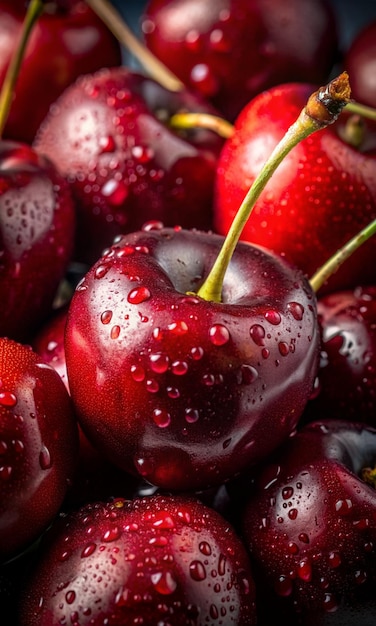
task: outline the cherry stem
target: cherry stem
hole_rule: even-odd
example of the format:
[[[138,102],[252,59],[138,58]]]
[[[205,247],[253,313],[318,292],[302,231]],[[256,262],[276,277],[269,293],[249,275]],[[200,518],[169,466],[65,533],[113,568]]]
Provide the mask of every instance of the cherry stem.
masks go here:
[[[316,293],[326,282],[342,265],[352,254],[372,236],[376,233],[376,219],[375,219],[352,238],[331,257],[310,279],[310,283],[312,288]]]
[[[297,119],[290,127],[282,139],[275,148],[246,195],[235,217],[216,260],[209,274],[196,294],[205,300],[221,302],[223,283],[226,271],[243,229],[252,211],[255,204],[270,178],[288,153],[301,141],[316,131],[324,128],[336,121],[350,97],[350,86],[347,72],[343,72],[340,76],[331,81],[328,85],[322,87],[311,95]]]
[[[29,37],[32,30],[43,10],[44,5],[43,0],[31,0],[29,5],[27,11],[23,24],[20,41],[12,57],[5,76],[1,90],[0,97],[0,137],[2,136],[9,114],[14,94],[14,91],[17,80]]]
[[[85,0],[90,7],[106,25],[119,42],[121,44],[130,51],[152,78],[165,88],[175,92],[183,91],[186,87],[133,33],[120,14],[108,0]]]
[[[359,103],[355,101],[351,101],[346,104],[345,110],[349,112],[371,120],[376,120],[376,109],[372,107]]]
[[[232,137],[235,131],[234,126],[222,117],[206,113],[201,113],[179,112],[172,116],[169,121],[169,125],[173,128],[178,130],[180,129],[185,130],[199,128],[211,130],[218,134],[221,137],[226,139]]]

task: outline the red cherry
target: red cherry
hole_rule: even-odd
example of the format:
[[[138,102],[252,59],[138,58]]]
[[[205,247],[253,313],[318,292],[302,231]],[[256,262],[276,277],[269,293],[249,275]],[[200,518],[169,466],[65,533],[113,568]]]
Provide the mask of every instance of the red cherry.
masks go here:
[[[4,132],[4,137],[27,142],[31,142],[50,107],[66,87],[72,83],[82,74],[95,71],[103,67],[117,66],[121,64],[121,50],[117,41],[103,23],[87,5],[86,2],[54,0],[47,3],[48,7],[39,18],[36,26],[31,34],[22,63],[15,90],[15,96]],[[0,4],[0,36],[1,40],[0,71],[0,86],[2,82],[22,29],[26,3],[22,0],[18,2],[2,0]]]
[[[344,115],[336,123],[302,141],[284,160],[258,200],[241,236],[245,240],[267,247],[299,267],[310,276],[341,246],[376,216],[376,167],[375,150],[364,151],[350,146],[339,135],[339,130],[343,129]],[[234,136],[226,141],[219,160],[217,169],[214,218],[216,230],[221,233],[226,233],[239,205],[267,158],[306,102],[308,94],[312,92],[312,86],[294,83],[273,88],[259,95],[245,107],[236,122]],[[357,251],[349,262],[333,276],[325,289],[335,290],[353,287],[361,282],[365,284],[375,282],[376,252],[375,240],[371,240]]]
[[[83,77],[63,94],[43,124],[36,138],[35,146],[38,151],[49,156],[71,183],[77,203],[78,223],[77,258],[89,262],[96,261],[105,247],[110,246],[115,235],[139,229],[146,220],[161,220],[171,227],[178,223],[188,227],[209,228],[212,223],[212,196],[216,162],[223,140],[210,131],[202,130],[175,131],[169,127],[169,118],[180,110],[213,112],[212,108],[188,93],[173,93],[161,87],[154,81],[124,68],[118,68]]]
[[[352,42],[345,56],[344,65],[351,76],[351,80],[353,97],[360,102],[372,107],[376,107],[376,83],[374,70],[376,61],[376,21],[375,19],[363,27]]]
[[[149,0],[142,17],[141,25],[146,43],[150,50],[188,86],[209,99],[226,118],[233,120],[252,97],[271,86],[289,81],[307,81],[318,83],[326,81],[336,57],[337,49],[336,23],[330,3],[320,0],[308,0],[303,3],[298,0],[289,0],[282,2],[269,0]]]
[[[199,502],[183,498],[155,496],[131,501],[118,499],[106,504],[92,504],[58,520],[50,532],[21,604],[21,626],[48,626],[52,624],[74,622],[82,626],[110,623],[114,626],[130,626],[134,624],[168,624],[172,626],[219,624],[242,626],[256,624],[254,584],[246,551],[232,529],[221,516]]]
[[[0,335],[19,339],[27,339],[41,325],[49,313],[57,289],[71,258],[75,225],[75,214],[72,198],[68,184],[48,159],[38,154],[29,145],[1,140],[0,145],[0,300],[2,305],[0,313]]]
[[[376,426],[376,287],[359,287],[352,291],[337,292],[318,299],[318,312],[322,336],[321,361],[318,376],[318,385],[314,398],[307,406],[303,419],[331,418],[357,420]]]
[[[274,593],[302,616],[302,623],[319,624],[350,624],[355,617],[367,616],[366,603],[374,604],[374,585],[376,573],[375,548],[375,515],[376,499],[375,490],[361,478],[361,471],[374,463],[376,456],[376,431],[361,424],[330,420],[308,425],[287,443],[257,471],[254,487],[243,498],[246,502],[242,517],[245,541],[254,559],[265,575],[269,590],[268,601],[271,606]],[[340,621],[331,620],[329,614],[339,610]],[[373,621],[359,619],[359,624],[369,624]]]
[[[39,356],[28,347],[5,338],[0,338],[0,559],[4,560],[25,548],[43,532],[58,512],[73,476],[78,445],[76,423],[70,399],[58,374],[41,360]]]
[[[225,278],[222,302],[208,301],[189,293],[196,291],[207,275],[223,243],[223,237],[194,231],[168,229],[146,230],[121,237],[90,270],[77,288],[69,308],[65,345],[69,384],[79,419],[90,440],[116,464],[166,489],[191,490],[217,485],[266,456],[294,430],[311,391],[318,364],[319,336],[313,290],[301,273],[266,251],[243,243],[236,249]]]

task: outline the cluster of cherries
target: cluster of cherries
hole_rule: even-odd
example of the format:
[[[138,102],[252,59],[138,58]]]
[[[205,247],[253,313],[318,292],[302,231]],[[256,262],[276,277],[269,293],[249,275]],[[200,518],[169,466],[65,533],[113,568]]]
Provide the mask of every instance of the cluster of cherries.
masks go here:
[[[146,51],[163,64],[161,78],[124,65],[124,50],[103,16],[114,16],[113,7],[102,0],[0,0],[0,261],[0,601],[6,626],[323,626],[374,626],[376,613],[376,241],[369,235],[329,279],[322,268],[376,219],[376,91],[371,68],[376,62],[376,15],[345,51],[340,49],[337,17],[326,0],[149,0],[140,21]],[[14,52],[33,8],[39,14],[25,46],[12,98],[7,89]],[[239,228],[239,207],[250,208]],[[278,163],[264,166],[278,152]]]

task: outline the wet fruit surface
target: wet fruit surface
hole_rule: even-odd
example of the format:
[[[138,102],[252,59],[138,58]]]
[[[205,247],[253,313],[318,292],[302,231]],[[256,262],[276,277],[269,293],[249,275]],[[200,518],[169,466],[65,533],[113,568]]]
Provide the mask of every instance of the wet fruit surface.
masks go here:
[[[191,489],[217,485],[250,464],[260,460],[294,430],[311,391],[317,368],[319,338],[314,298],[308,283],[300,273],[264,251],[244,244],[237,249],[226,276],[222,303],[208,302],[194,294],[208,273],[223,241],[221,237],[193,231],[166,229],[153,225],[148,229],[120,238],[92,268],[78,286],[69,309],[66,337],[66,356],[70,388],[81,423],[89,438],[119,466],[138,473],[151,482],[169,489]]]
[[[200,503],[190,499],[156,496],[132,501],[117,499],[112,503],[90,505],[59,520],[48,536],[43,556],[34,574],[34,582],[27,591],[22,608],[21,626],[47,626],[57,623],[69,623],[86,626],[109,623],[113,626],[130,626],[136,624],[155,624],[177,626],[232,625],[244,626],[256,624],[254,585],[247,553],[234,532],[220,516]]]

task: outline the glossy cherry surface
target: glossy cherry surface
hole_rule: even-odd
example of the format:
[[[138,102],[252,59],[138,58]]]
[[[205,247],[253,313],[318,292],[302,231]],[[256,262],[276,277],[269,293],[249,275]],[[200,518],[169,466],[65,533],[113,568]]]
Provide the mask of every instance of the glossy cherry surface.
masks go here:
[[[252,97],[273,85],[295,80],[319,83],[326,81],[337,54],[337,40],[335,19],[330,3],[320,0],[286,0],[282,2],[270,0],[150,0],[145,8],[141,23],[145,42],[152,52],[159,58],[188,86],[210,100],[227,118],[233,120]]]
[[[35,144],[38,151],[49,156],[71,183],[76,200],[78,219],[78,233],[76,257],[87,262],[95,262],[105,247],[110,246],[115,235],[136,230],[149,220],[161,220],[168,226],[182,225],[186,227],[209,228],[212,224],[212,199],[216,163],[223,140],[211,131],[200,129],[177,132],[168,126],[172,115],[182,110],[212,113],[213,108],[187,92],[177,94],[164,89],[154,81],[123,67],[83,77],[63,94],[39,131]]]
[[[79,419],[89,439],[120,467],[137,472],[152,483],[168,489],[198,489],[217,485],[268,454],[293,431],[310,394],[318,365],[319,334],[315,297],[308,283],[300,272],[264,250],[242,243],[236,250],[225,278],[222,303],[202,300],[194,294],[209,272],[223,242],[222,237],[196,231],[152,227],[120,238],[90,270],[78,286],[69,309],[65,345],[69,384]]]
[[[25,548],[44,531],[59,511],[74,472],[78,446],[77,427],[70,398],[57,372],[42,361],[36,353],[26,346],[5,338],[0,338],[0,561],[13,556]]]
[[[222,517],[199,502],[183,498],[158,496],[130,501],[116,499],[111,503],[94,503],[58,520],[50,533],[21,605],[21,626],[51,626],[58,623],[69,622],[87,626],[109,623],[113,626],[132,626],[136,624],[167,624],[174,626],[236,625],[243,626],[256,624],[255,591],[247,553],[235,533]]]
[[[66,87],[72,83],[82,74],[95,71],[101,68],[120,65],[122,60],[120,45],[106,27],[85,2],[79,1],[52,0],[45,2],[45,9],[31,34],[22,63],[16,86],[14,99],[4,133],[5,138],[31,143],[39,126],[48,112],[50,107]],[[2,84],[12,55],[20,35],[27,5],[25,1],[1,0],[0,5],[0,85]]]
[[[58,172],[50,160],[36,153],[30,146],[16,142],[0,141],[0,148],[0,335],[25,341],[40,326],[49,314],[60,282],[65,273],[72,254],[75,229],[75,211],[68,183]]]
[[[375,144],[369,129],[360,148],[352,147],[339,136],[345,129],[346,118],[344,114],[336,123],[305,139],[286,157],[263,191],[242,233],[242,239],[262,245],[274,251],[299,267],[310,277],[343,245],[376,217],[376,171]],[[218,232],[226,233],[241,201],[272,151],[305,105],[308,95],[314,91],[313,85],[292,83],[275,87],[259,95],[245,107],[236,122],[234,136],[226,141],[219,160],[216,181],[214,223]],[[330,280],[325,289],[332,291],[374,282],[376,277],[376,244],[374,238],[363,246],[352,257]]]

